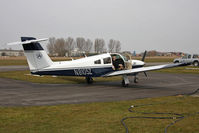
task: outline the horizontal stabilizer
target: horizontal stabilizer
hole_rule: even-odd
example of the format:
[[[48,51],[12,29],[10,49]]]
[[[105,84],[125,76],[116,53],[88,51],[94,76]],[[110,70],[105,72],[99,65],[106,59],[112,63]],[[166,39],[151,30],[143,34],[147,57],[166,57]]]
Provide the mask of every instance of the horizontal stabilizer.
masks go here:
[[[49,39],[47,38],[43,38],[45,39],[40,39],[32,40],[28,40],[23,42],[19,42],[7,43],[7,45],[20,45],[34,43],[38,42],[47,41]]]

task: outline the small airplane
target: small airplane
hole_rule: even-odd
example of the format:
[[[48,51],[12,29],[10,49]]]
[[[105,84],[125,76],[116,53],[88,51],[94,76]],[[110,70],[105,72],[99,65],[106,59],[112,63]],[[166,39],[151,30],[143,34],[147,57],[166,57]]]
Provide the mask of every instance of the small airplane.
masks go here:
[[[90,84],[93,82],[93,77],[108,77],[121,75],[123,76],[122,85],[124,87],[128,86],[130,82],[128,76],[134,76],[134,83],[138,82],[137,74],[142,72],[147,76],[146,72],[149,71],[162,69],[176,67],[189,65],[189,63],[184,63],[168,64],[152,66],[144,67],[145,64],[144,61],[146,54],[146,50],[144,53],[142,60],[136,60],[128,59],[124,56],[122,54],[116,53],[106,53],[98,55],[91,56],[74,60],[68,61],[63,61],[53,62],[47,54],[42,47],[39,42],[45,41],[48,40],[47,38],[43,39],[38,39],[31,37],[21,37],[21,42],[8,43],[8,45],[22,45],[25,53],[31,74],[36,75],[40,75],[40,76],[44,75],[61,76],[81,76],[85,77],[87,83]]]

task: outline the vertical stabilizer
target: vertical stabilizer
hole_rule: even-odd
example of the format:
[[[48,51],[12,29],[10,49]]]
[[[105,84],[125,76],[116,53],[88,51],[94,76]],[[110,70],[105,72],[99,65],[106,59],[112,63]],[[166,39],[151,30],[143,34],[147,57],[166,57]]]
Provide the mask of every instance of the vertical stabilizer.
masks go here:
[[[39,42],[32,42],[30,43],[22,44],[24,51],[25,55],[27,58],[28,64],[31,71],[37,71],[43,68],[51,66],[53,63],[49,56],[47,54],[42,47]],[[36,40],[36,38],[30,37],[21,37],[21,41],[24,42],[31,40]]]

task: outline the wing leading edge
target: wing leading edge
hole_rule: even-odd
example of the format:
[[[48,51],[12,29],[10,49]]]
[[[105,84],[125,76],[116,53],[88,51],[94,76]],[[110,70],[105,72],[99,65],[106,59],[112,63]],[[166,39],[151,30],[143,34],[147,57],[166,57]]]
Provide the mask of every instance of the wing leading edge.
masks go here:
[[[153,66],[145,67],[137,68],[126,70],[115,71],[107,74],[102,77],[107,77],[121,75],[127,75],[143,72],[157,70],[161,69],[170,68],[182,66],[186,66],[191,64],[189,63],[178,63],[174,64],[169,64],[161,65]]]

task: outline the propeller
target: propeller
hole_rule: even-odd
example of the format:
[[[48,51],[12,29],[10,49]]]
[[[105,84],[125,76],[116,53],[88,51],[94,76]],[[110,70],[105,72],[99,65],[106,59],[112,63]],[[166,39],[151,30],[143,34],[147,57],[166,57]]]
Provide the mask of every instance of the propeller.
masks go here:
[[[146,49],[143,55],[142,60],[144,62],[147,52]],[[146,77],[148,77],[146,72],[143,72]]]
[[[146,49],[144,53],[141,61],[144,61],[147,53]]]

